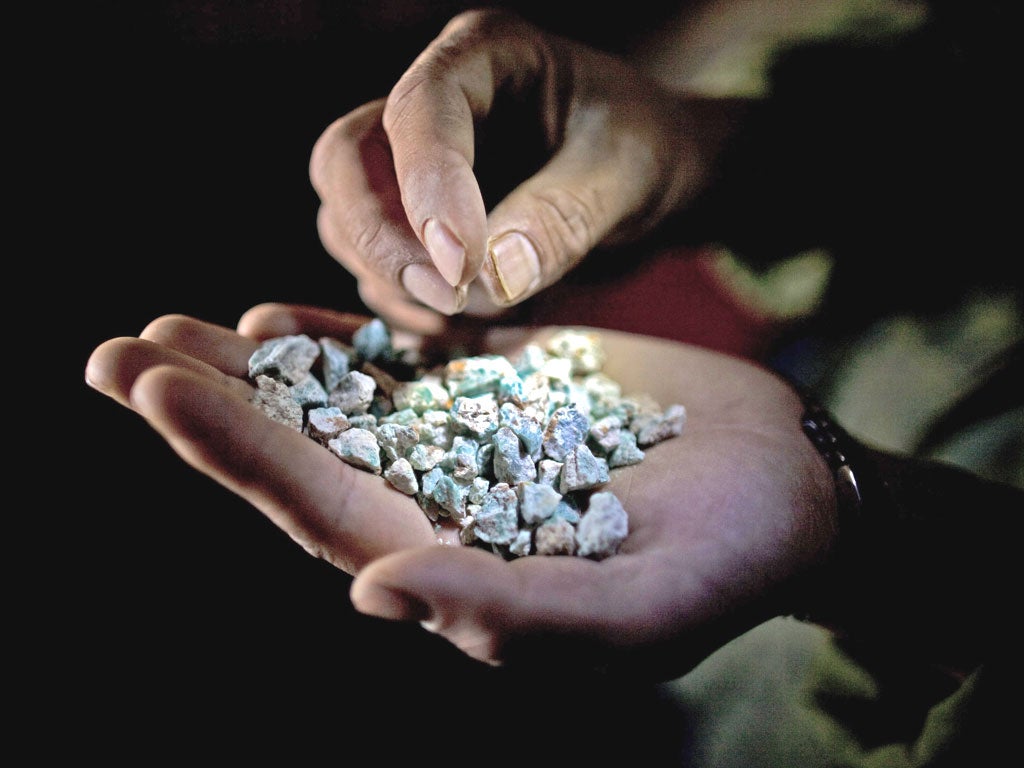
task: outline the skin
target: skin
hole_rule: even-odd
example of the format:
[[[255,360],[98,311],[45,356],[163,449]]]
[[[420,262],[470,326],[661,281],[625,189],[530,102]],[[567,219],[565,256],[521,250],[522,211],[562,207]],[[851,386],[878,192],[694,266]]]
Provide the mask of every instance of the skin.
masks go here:
[[[737,103],[666,87],[637,65],[539,30],[505,11],[470,11],[455,17],[411,65],[386,98],[366,104],[335,121],[316,142],[309,165],[311,181],[321,201],[317,227],[326,250],[357,278],[361,299],[390,325],[426,335],[441,334],[451,316],[495,317],[557,282],[595,248],[637,239],[685,204],[703,186],[716,153],[736,117]],[[538,135],[534,159],[484,143],[495,122],[514,120],[497,106],[513,101],[515,126],[501,126],[520,154],[526,137]],[[517,164],[513,189],[491,191],[482,163],[511,154]]]
[[[664,405],[683,403],[689,415],[684,433],[649,448],[642,464],[615,470],[607,487],[618,495],[629,515],[630,533],[618,554],[599,562],[578,557],[530,556],[507,562],[488,551],[457,545],[449,534],[443,546],[417,504],[370,473],[349,466],[309,438],[269,419],[248,403],[247,360],[262,339],[287,334],[330,335],[346,341],[367,318],[308,307],[267,304],[249,310],[233,330],[176,314],[152,321],[138,337],[114,338],[98,346],[88,361],[85,378],[92,387],[143,417],[186,462],[250,503],[311,554],[354,576],[350,598],[357,609],[373,616],[422,623],[473,658],[494,666],[554,657],[666,680],[688,670],[719,645],[771,616],[800,609],[800,595],[822,565],[835,539],[835,496],[830,471],[800,429],[801,401],[787,383],[754,363],[684,344],[611,331],[599,331],[609,359],[605,371],[629,393],[647,392]],[[513,356],[525,341],[540,341],[553,330],[501,328],[482,340],[481,350]]]

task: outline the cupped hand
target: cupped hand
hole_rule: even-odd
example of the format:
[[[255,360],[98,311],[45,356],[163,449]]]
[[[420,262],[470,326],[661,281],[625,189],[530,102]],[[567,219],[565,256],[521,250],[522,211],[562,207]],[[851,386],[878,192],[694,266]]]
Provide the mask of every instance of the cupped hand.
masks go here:
[[[668,213],[684,205],[703,182],[728,120],[712,103],[670,92],[621,59],[545,32],[507,12],[493,9],[467,12],[455,17],[417,58],[385,98],[362,106],[334,122],[317,141],[310,160],[310,177],[321,202],[317,225],[325,248],[356,277],[363,302],[392,325],[429,335],[442,332],[447,315],[494,316],[553,284],[597,246],[629,240],[649,230]]]
[[[526,660],[617,667],[666,679],[685,671],[723,643],[772,615],[800,609],[800,592],[830,548],[835,535],[835,497],[829,469],[800,429],[801,403],[789,384],[748,361],[683,344],[618,332],[599,330],[608,360],[604,370],[629,393],[647,393],[665,406],[678,402],[688,409],[684,433],[649,447],[641,464],[613,470],[608,488],[620,498],[629,516],[629,534],[618,553],[599,562],[576,556],[528,556],[509,561],[476,547],[438,546],[438,534],[416,503],[373,474],[350,466],[298,431],[273,421],[249,404],[248,359],[263,338],[298,333],[347,339],[367,318],[298,306],[262,305],[246,313],[235,331],[183,316],[160,317],[137,338],[116,338],[98,346],[87,364],[90,385],[142,415],[186,462],[250,502],[310,553],[355,576],[350,594],[356,609],[379,617],[420,622],[474,658],[493,665]],[[525,341],[539,341],[552,330],[495,330],[486,349],[511,356]]]

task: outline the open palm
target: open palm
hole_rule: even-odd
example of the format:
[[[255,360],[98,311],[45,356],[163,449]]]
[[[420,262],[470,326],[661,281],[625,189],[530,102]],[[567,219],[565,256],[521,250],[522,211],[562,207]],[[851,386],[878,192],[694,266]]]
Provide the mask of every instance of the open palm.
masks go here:
[[[607,488],[620,498],[629,516],[629,535],[616,555],[600,561],[571,556],[530,556],[508,561],[477,547],[438,546],[438,535],[414,499],[395,490],[380,477],[349,465],[302,433],[271,420],[249,403],[248,359],[263,339],[297,333],[346,339],[369,318],[300,306],[262,305],[247,312],[235,331],[179,315],[157,319],[137,338],[116,338],[99,345],[88,362],[87,377],[92,386],[142,415],[186,462],[251,503],[310,553],[355,576],[351,596],[357,609],[388,618],[419,621],[473,657],[493,664],[548,656],[636,669],[664,679],[681,673],[726,641],[772,615],[797,609],[797,595],[834,540],[834,492],[827,467],[800,429],[801,400],[787,383],[754,363],[692,346],[620,332],[598,331],[608,359],[603,370],[629,393],[647,393],[663,405],[681,403],[688,410],[684,433],[648,448],[642,463],[613,470]],[[526,342],[537,342],[555,329],[503,330],[492,333],[481,352],[513,353]]]

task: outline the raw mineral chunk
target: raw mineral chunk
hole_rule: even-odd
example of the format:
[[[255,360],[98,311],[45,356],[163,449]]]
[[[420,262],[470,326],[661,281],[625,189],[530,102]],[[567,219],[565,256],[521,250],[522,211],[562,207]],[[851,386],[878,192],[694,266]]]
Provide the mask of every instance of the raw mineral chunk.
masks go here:
[[[513,486],[521,482],[532,481],[536,479],[536,465],[531,457],[523,448],[518,438],[512,430],[507,427],[500,427],[492,439],[494,450],[493,467],[496,480],[501,483],[506,483]]]
[[[378,388],[373,397],[368,412],[376,416],[379,420],[383,420],[394,414],[394,408],[392,400],[384,393],[379,388],[379,383]]]
[[[467,516],[461,521],[459,521],[460,529],[460,542],[464,545],[469,546],[475,544],[477,540],[475,532],[476,515],[478,514],[480,509],[479,505],[467,505]]]
[[[621,398],[620,404],[631,411],[629,419],[632,428],[637,420],[647,417],[661,418],[663,414],[663,410],[658,402],[649,395],[643,393],[637,394],[635,393],[628,397]]]
[[[266,340],[251,355],[248,362],[248,370],[250,378],[254,379],[259,375],[265,375],[291,385],[296,383],[309,373],[320,352],[320,346],[306,334],[297,334],[278,337]]]
[[[257,388],[250,401],[263,411],[267,416],[276,421],[301,431],[303,424],[303,408],[292,398],[288,385],[262,373],[255,377]]]
[[[328,448],[346,463],[378,474],[382,472],[381,452],[375,435],[368,430],[352,427],[328,442]]]
[[[416,426],[420,442],[426,444],[437,446],[445,450],[451,446],[454,435],[454,428],[449,411],[428,411],[423,414],[421,422]]]
[[[483,355],[452,360],[445,367],[444,377],[449,394],[453,397],[478,395],[493,391],[504,377],[517,374],[515,370],[505,357],[497,355]]]
[[[373,378],[359,371],[351,371],[342,377],[338,384],[329,394],[329,404],[340,408],[346,415],[363,414],[367,412],[373,400],[376,384]]]
[[[606,416],[593,422],[589,432],[589,438],[600,450],[603,455],[608,455],[619,446],[622,423],[621,419],[616,416]]]
[[[591,404],[585,390],[578,380],[574,379],[570,384],[566,391],[568,402],[574,404],[581,413],[588,418],[588,422],[593,421],[596,417],[592,416],[591,409]]]
[[[564,495],[560,500],[556,508],[554,517],[563,519],[575,527],[581,518],[581,514],[578,503],[572,495]]]
[[[434,486],[431,495],[441,508],[457,521],[465,517],[466,513],[466,503],[467,487],[459,484],[450,475],[442,475]]]
[[[552,390],[567,391],[572,382],[572,361],[562,358],[553,357],[547,359],[542,366],[539,373],[546,377]]]
[[[500,426],[507,427],[513,431],[522,443],[527,453],[536,460],[540,458],[542,446],[544,427],[539,420],[519,406],[512,402],[505,402],[499,408],[498,421]]]
[[[472,505],[481,505],[490,487],[490,481],[483,477],[475,477],[467,491],[467,502]]]
[[[329,337],[320,337],[319,342],[321,353],[321,363],[323,384],[326,391],[330,392],[335,389],[340,381],[350,371],[350,358],[353,351],[336,340]]]
[[[450,413],[451,419],[456,428],[480,438],[493,434],[498,427],[498,404],[492,393],[474,397],[462,396],[455,397]]]
[[[494,447],[493,442],[487,442],[479,446],[477,453],[477,463],[479,474],[489,477],[493,477],[494,473],[493,465]]]
[[[576,529],[577,555],[600,560],[616,554],[620,545],[628,535],[628,517],[618,498],[610,492],[595,492],[591,497],[587,511],[583,514]]]
[[[523,377],[523,391],[518,404],[525,408],[531,406],[546,416],[551,399],[551,388],[547,377],[537,371]]]
[[[585,444],[580,443],[566,456],[562,471],[558,490],[564,495],[572,492],[592,488],[607,482],[610,478],[608,464],[603,458],[596,457]]]
[[[423,475],[421,479],[421,491],[423,495],[432,497],[434,489],[438,482],[445,476],[443,470],[439,467],[435,467]]]
[[[479,446],[474,440],[462,436],[458,436],[453,439],[452,448],[448,451],[442,463],[442,468],[451,474],[453,478],[464,484],[470,483],[481,473],[477,461]]]
[[[532,538],[532,534],[530,530],[520,530],[515,539],[509,546],[509,552],[516,556],[528,556],[531,552]]]
[[[293,399],[305,410],[318,407],[327,406],[327,392],[317,378],[313,374],[308,374],[290,388],[290,393]]]
[[[396,410],[392,400],[394,390],[401,382],[388,370],[375,363],[364,360],[360,362],[358,369],[375,380],[378,395],[387,400],[387,407],[389,411]]]
[[[525,482],[517,485],[517,493],[519,497],[519,513],[524,523],[530,526],[538,525],[555,514],[557,508],[562,496],[551,486],[533,482]]]
[[[515,365],[515,370],[521,377],[536,372],[541,368],[545,361],[547,356],[543,348],[536,344],[529,344],[524,346]]]
[[[412,466],[408,460],[404,458],[400,458],[392,463],[383,473],[385,478],[397,489],[407,495],[414,495],[419,489],[418,481]]]
[[[442,516],[446,516],[447,513],[441,514],[444,512],[432,496],[424,494],[422,491],[416,495],[416,499],[419,506],[430,521],[436,523]]]
[[[351,426],[375,432],[377,425],[377,418],[373,414],[365,413],[358,413],[349,415],[349,419]]]
[[[513,374],[502,378],[499,382],[495,392],[499,403],[513,402],[514,403],[521,404],[524,392],[524,383],[518,374]]]
[[[584,375],[598,371],[602,368],[605,362],[605,354],[599,336],[595,332],[569,329],[555,333],[547,342],[547,352],[559,358],[564,358],[571,361],[573,375]]]
[[[518,534],[518,500],[515,491],[506,483],[497,483],[487,492],[479,512],[475,517],[474,530],[476,538],[487,543],[502,545],[512,544]]]
[[[306,429],[308,436],[324,446],[330,441],[351,427],[349,420],[338,407],[320,407],[311,409],[308,413]]]
[[[573,524],[564,519],[556,517],[538,526],[534,533],[535,550],[537,555],[572,555],[576,552],[575,529]]]
[[[552,414],[543,436],[543,450],[548,457],[558,461],[564,461],[567,455],[577,445],[584,441],[589,431],[589,421],[585,415],[581,413],[575,405],[571,404],[557,408]]]
[[[587,398],[591,404],[591,416],[595,419],[599,419],[612,413],[621,400],[622,391],[620,385],[604,373],[597,372],[585,377],[582,382],[584,390],[587,394]],[[623,423],[626,421],[620,418]]]
[[[686,418],[686,412],[684,406],[677,404],[673,404],[657,417],[650,420],[645,420],[643,424],[636,432],[638,445],[646,447],[652,445],[668,438],[681,434],[685,426]]]
[[[438,446],[419,443],[409,450],[407,457],[414,469],[424,472],[431,470],[436,466],[445,458],[446,454],[445,450]]]
[[[630,430],[621,430],[619,444],[610,455],[608,458],[608,464],[610,468],[616,468],[639,463],[644,459],[645,453],[638,446],[636,437]]]
[[[444,410],[450,408],[451,400],[448,391],[443,385],[440,378],[436,376],[425,376],[418,380],[411,382],[404,382],[397,385],[392,395],[396,409],[411,409],[421,415],[429,410]]]
[[[552,486],[553,488],[559,486],[563,463],[550,459],[541,459],[537,464],[537,482]]]
[[[353,336],[353,345],[357,353],[362,359],[367,361],[388,360],[393,357],[392,341],[390,331],[380,318],[374,318],[356,330]]]
[[[418,441],[418,433],[411,427],[393,423],[385,423],[378,426],[376,430],[376,436],[385,457],[390,461],[396,461],[406,457],[408,452]]]

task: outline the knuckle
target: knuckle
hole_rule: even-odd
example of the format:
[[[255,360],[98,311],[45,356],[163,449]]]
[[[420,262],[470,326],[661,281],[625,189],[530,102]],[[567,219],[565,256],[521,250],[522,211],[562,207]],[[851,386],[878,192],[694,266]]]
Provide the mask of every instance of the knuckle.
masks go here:
[[[389,136],[397,135],[406,121],[417,116],[422,108],[438,93],[451,92],[460,88],[461,75],[476,65],[504,40],[524,38],[521,28],[523,23],[514,12],[498,8],[479,8],[465,11],[455,16],[401,77],[388,95],[384,108],[382,122]]]
[[[373,254],[379,248],[379,244],[384,235],[384,222],[379,219],[363,220],[356,225],[351,237],[352,244],[357,253]]]
[[[599,223],[605,219],[600,198],[595,194],[582,194],[566,189],[549,189],[537,195],[536,200],[541,211],[542,231],[545,245],[543,249],[561,267],[566,267],[592,249],[603,236]]]
[[[157,318],[149,322],[140,334],[139,338],[166,346],[173,347],[178,340],[188,337],[190,331],[195,325],[195,319],[182,314],[169,314]]]
[[[482,7],[467,10],[455,16],[446,27],[439,39],[445,41],[458,39],[464,36],[481,37],[485,38],[508,31],[511,27],[519,23],[519,17],[510,10],[497,7]]]
[[[336,120],[328,126],[315,142],[311,151],[308,169],[309,178],[315,191],[321,199],[325,198],[329,175],[329,168],[332,163],[338,143],[345,140],[348,134],[347,122],[344,117]]]

